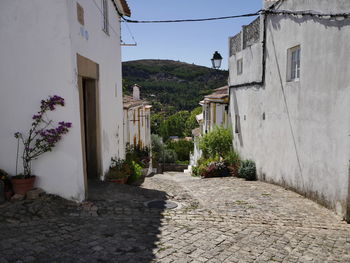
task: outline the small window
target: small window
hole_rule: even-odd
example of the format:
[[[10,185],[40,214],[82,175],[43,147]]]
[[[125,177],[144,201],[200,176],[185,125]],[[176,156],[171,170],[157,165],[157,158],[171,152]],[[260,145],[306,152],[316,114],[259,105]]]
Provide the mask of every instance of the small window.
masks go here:
[[[109,27],[108,10],[108,0],[102,0],[102,4],[103,18],[103,30],[108,36],[109,34]]]
[[[77,4],[77,16],[78,22],[82,25],[84,25],[84,10],[82,6],[78,3]]]
[[[288,68],[288,73],[287,77],[288,81],[298,81],[300,78],[300,63],[301,49],[299,45],[288,50],[288,65],[287,70]]]
[[[240,133],[240,116],[236,114],[235,117],[235,133],[238,134]]]
[[[237,59],[237,75],[241,75],[243,72],[243,59],[239,59],[238,61]]]

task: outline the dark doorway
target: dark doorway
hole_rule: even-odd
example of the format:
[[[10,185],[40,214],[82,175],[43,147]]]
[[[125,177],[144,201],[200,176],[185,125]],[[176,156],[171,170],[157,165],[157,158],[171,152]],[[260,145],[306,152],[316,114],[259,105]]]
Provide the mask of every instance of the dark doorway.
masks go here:
[[[84,117],[85,137],[85,142],[86,170],[88,179],[94,179],[99,177],[98,160],[97,130],[98,129],[97,120],[97,93],[96,80],[87,78],[82,78],[83,97]]]
[[[93,61],[87,58],[77,54],[78,83],[80,106],[81,134],[82,151],[85,195],[86,200],[88,197],[88,181],[91,182],[98,180],[101,174],[101,153],[99,115],[99,65]]]

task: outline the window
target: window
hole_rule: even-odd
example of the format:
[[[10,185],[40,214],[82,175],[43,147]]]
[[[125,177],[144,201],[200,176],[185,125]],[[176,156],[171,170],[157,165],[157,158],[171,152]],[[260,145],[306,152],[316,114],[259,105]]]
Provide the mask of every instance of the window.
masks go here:
[[[243,72],[243,59],[239,59],[238,61],[237,59],[237,75],[241,75]]]
[[[108,36],[109,34],[109,27],[108,10],[108,0],[102,0],[102,4],[103,18],[103,30]]]
[[[82,6],[78,3],[77,4],[77,16],[78,22],[82,25],[84,25],[84,10]]]
[[[300,79],[300,60],[301,50],[299,45],[288,50],[288,71],[288,75],[287,77],[288,81],[296,81]]]
[[[235,117],[235,133],[238,134],[240,133],[240,116],[236,114]]]

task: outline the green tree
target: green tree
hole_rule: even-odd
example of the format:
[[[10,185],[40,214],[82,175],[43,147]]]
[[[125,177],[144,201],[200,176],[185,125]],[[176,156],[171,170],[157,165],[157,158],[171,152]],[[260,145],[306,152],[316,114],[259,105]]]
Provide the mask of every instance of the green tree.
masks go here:
[[[199,126],[199,125],[196,119],[196,116],[202,112],[202,107],[198,107],[191,111],[190,115],[185,124],[185,132],[184,130],[185,136],[192,136],[192,130]]]
[[[232,149],[232,138],[231,131],[222,127],[216,126],[213,130],[206,134],[202,137],[199,143],[199,148],[202,150],[204,159],[205,158],[212,158],[217,156],[221,157],[225,157]]]
[[[185,136],[185,132],[186,122],[190,115],[191,114],[187,111],[180,111],[170,116],[161,123],[159,132],[160,132],[161,137],[162,135],[164,141],[168,140],[170,136],[174,136],[183,137]]]
[[[181,161],[189,161],[190,156],[190,152],[194,150],[193,149],[194,145],[192,141],[183,140],[179,140],[177,141],[171,141],[167,143],[167,147],[170,149],[172,149],[176,152],[178,160]]]

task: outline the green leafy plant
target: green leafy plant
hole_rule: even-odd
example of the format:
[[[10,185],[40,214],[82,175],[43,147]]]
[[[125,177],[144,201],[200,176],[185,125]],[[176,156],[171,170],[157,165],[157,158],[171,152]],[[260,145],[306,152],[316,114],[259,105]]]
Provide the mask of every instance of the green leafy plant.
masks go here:
[[[169,149],[165,148],[164,152],[164,156],[162,156],[159,160],[159,162],[163,161],[163,158],[165,163],[176,163],[177,159],[177,155],[175,151],[173,149]]]
[[[131,174],[128,179],[127,183],[130,184],[131,184],[137,181],[141,178],[142,174],[142,169],[141,165],[140,165],[134,161],[132,161],[131,164]]]
[[[112,158],[111,160],[111,164],[107,173],[106,174],[106,179],[110,180],[119,179],[124,179],[129,177],[132,173],[132,168],[129,163],[125,160]]]
[[[1,180],[4,184],[4,190],[5,192],[11,190],[12,188],[11,182],[9,177],[8,173],[1,169],[0,170],[0,182]]]
[[[195,177],[196,177],[200,176],[199,171],[199,167],[198,166],[194,166],[192,167],[192,171],[191,175]]]
[[[138,145],[132,145],[134,146],[127,145],[126,150],[126,159],[129,163],[133,161],[138,163],[139,164],[143,167],[147,167],[150,161],[150,151],[148,147],[141,147]]]
[[[199,143],[199,147],[202,151],[204,157],[207,158],[215,156],[225,157],[231,150],[232,148],[232,136],[230,130],[226,129],[225,128],[216,126],[213,130],[206,134],[202,137]]]
[[[238,176],[238,172],[239,168],[241,165],[241,159],[238,153],[234,151],[230,151],[224,158],[224,161],[230,171],[231,175],[234,176]]]
[[[190,153],[193,149],[194,145],[192,141],[183,140],[180,140],[176,141],[169,141],[167,144],[167,148],[170,149],[174,150],[176,152],[177,158],[180,161],[189,161],[190,155]]]
[[[256,180],[256,166],[254,161],[250,160],[246,160],[244,161],[243,161],[240,168],[239,169],[238,174],[240,178],[243,178],[249,181],[253,181]]]

